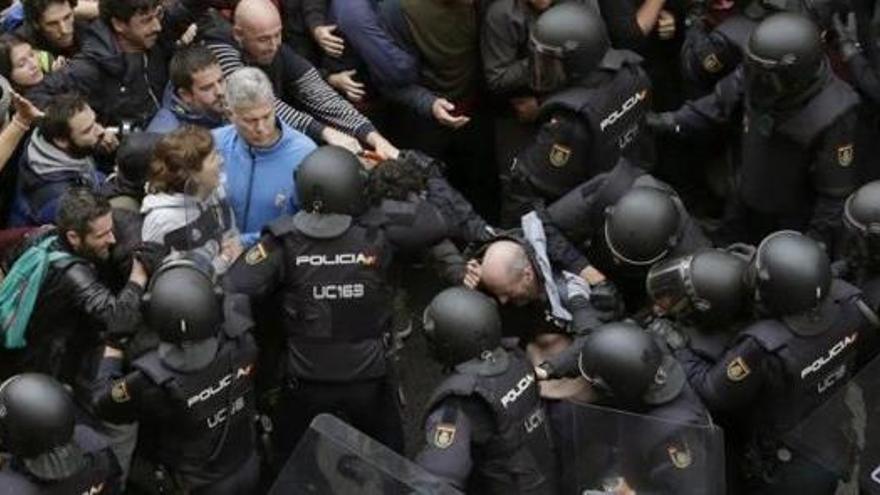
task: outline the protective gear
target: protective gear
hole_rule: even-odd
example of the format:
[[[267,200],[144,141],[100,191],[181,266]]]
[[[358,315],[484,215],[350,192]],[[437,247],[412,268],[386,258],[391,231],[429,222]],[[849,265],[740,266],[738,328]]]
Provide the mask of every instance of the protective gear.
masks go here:
[[[677,242],[680,228],[680,215],[674,200],[669,193],[652,187],[634,187],[620,198],[615,205],[607,210],[604,231],[605,239],[610,250],[618,261],[633,266],[645,266],[655,263],[667,255]]]
[[[214,358],[218,347],[217,335],[223,320],[221,301],[222,294],[206,271],[190,260],[181,259],[169,262],[162,266],[152,278],[145,296],[146,310],[146,319],[150,327],[158,333],[160,342],[158,352],[165,362],[178,369],[185,367],[199,368],[204,366]]]
[[[746,302],[747,290],[742,279],[748,263],[739,257],[722,250],[704,250],[693,254],[661,262],[653,266],[647,276],[646,285],[648,293],[655,305],[663,309],[665,315],[686,316],[695,312],[701,322],[722,325],[735,319],[742,313]]]
[[[501,322],[495,302],[480,292],[461,287],[452,287],[436,295],[423,313],[424,332],[433,357],[446,366],[453,366],[480,356],[483,352],[495,349],[501,343]]]
[[[804,16],[791,13],[780,13],[769,17],[761,22],[751,34],[745,53],[746,92],[752,105],[763,110],[791,108],[813,96],[821,87],[827,68],[819,31],[816,25]]]
[[[874,181],[862,186],[847,199],[844,209],[843,222],[849,235],[849,250],[846,257],[852,258],[854,262],[875,266],[880,265],[880,181]]]
[[[474,457],[473,468],[468,479],[467,493],[556,493],[556,469],[547,416],[540,397],[532,366],[522,351],[511,342],[505,342],[502,348],[497,348],[481,357],[464,362],[455,367],[454,373],[438,386],[427,405],[429,426],[439,413],[442,423],[434,427],[435,433],[442,427],[453,427],[450,443],[455,441],[456,416],[467,413],[468,405],[460,406],[449,399],[454,398],[460,401],[476,401],[484,404],[480,409],[491,411],[491,429],[483,434],[471,434],[470,450]],[[445,473],[441,452],[446,449],[436,433],[431,437],[433,445],[429,445],[433,455],[419,455],[420,463],[430,471]]]
[[[302,210],[295,215],[294,220],[298,228],[306,234],[316,238],[329,238],[336,237],[350,227],[352,217],[361,214],[365,207],[363,192],[365,182],[362,167],[356,156],[347,150],[337,146],[322,146],[306,156],[293,175]]]
[[[530,51],[531,86],[536,92],[545,93],[560,89],[589,75],[599,64],[610,47],[610,42],[603,23],[599,17],[583,5],[568,3],[553,6],[540,15],[531,32],[529,45]]]
[[[779,231],[766,237],[759,246],[746,274],[747,287],[754,292],[754,299],[769,315],[783,319],[794,331],[804,335],[812,335],[826,331],[829,322],[819,317],[827,313],[821,309],[831,302],[826,299],[831,285],[831,270],[828,256],[815,240],[795,231]]]
[[[686,379],[682,368],[672,356],[664,354],[656,341],[639,326],[630,322],[616,322],[601,326],[585,338],[578,360],[579,368],[582,376],[598,389],[611,394],[618,406],[625,408],[640,408],[646,404],[657,405],[665,403],[675,398],[684,387]]]
[[[0,442],[3,448],[22,461],[27,470],[39,479],[53,481],[69,478],[87,465],[82,450],[72,442],[75,427],[74,408],[71,399],[59,382],[44,374],[26,373],[11,377],[0,386]]]

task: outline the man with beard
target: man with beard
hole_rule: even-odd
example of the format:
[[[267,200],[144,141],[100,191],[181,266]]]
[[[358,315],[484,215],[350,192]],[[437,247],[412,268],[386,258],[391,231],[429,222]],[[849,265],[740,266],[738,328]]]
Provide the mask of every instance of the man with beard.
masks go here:
[[[170,132],[185,124],[192,124],[212,129],[225,124],[225,80],[219,64],[210,50],[200,45],[183,47],[172,58],[169,67],[171,86],[165,93],[162,106],[150,122],[146,130],[151,132],[164,133]]]
[[[111,291],[102,270],[116,241],[113,231],[113,221],[109,203],[86,188],[70,189],[62,198],[58,208],[56,237],[49,247],[49,252],[58,251],[68,255],[49,264],[24,336],[27,345],[23,348],[5,353],[3,361],[16,363],[13,367],[18,371],[31,371],[44,373],[70,384],[83,370],[88,352],[99,347],[103,339],[112,339],[110,329],[128,327],[117,323],[137,319],[141,298],[148,276],[143,264],[136,259],[132,259],[128,281],[118,293]]]
[[[21,159],[17,188],[10,220],[10,225],[38,225],[53,222],[61,194],[72,185],[88,187],[94,189],[104,180],[103,174],[98,170],[92,154],[98,149],[112,151],[118,144],[116,136],[97,123],[95,113],[82,97],[75,94],[64,94],[55,98],[46,110],[46,115],[31,138]]]

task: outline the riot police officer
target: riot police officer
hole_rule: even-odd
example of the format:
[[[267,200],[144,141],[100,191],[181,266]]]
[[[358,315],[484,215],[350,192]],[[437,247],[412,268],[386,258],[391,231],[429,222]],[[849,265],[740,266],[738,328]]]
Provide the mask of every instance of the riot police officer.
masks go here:
[[[646,278],[646,288],[653,305],[654,313],[659,317],[650,324],[651,329],[663,334],[666,324],[672,323],[678,331],[683,333],[687,344],[695,352],[713,362],[721,357],[731,341],[749,318],[748,292],[743,279],[748,262],[742,256],[720,249],[704,249],[694,253],[662,261],[651,267]]]
[[[514,342],[501,341],[501,321],[493,301],[480,293],[463,287],[445,289],[433,299],[424,312],[424,330],[432,357],[449,370],[450,374],[437,388],[428,402],[425,424],[427,445],[418,455],[417,462],[428,470],[469,493],[504,493],[557,494],[557,474],[544,407],[540,398],[532,366]]]
[[[596,405],[623,411],[631,414],[595,414],[595,409],[587,408],[574,415],[589,414],[599,423],[596,437],[586,439],[600,444],[611,452],[599,456],[593,446],[594,459],[584,459],[583,453],[589,451],[587,445],[559,447],[577,453],[568,460],[565,479],[576,478],[578,493],[589,487],[582,483],[593,483],[609,476],[608,469],[612,469],[637,493],[711,493],[709,486],[719,471],[720,453],[703,433],[718,434],[708,429],[712,421],[697,396],[688,384],[681,366],[653,337],[634,322],[614,322],[601,326],[588,335],[575,340],[574,345],[543,363],[536,369],[541,379],[581,375],[590,385]],[[568,437],[584,441],[582,433],[573,430],[570,424],[553,425],[561,431],[558,437],[564,443]],[[593,480],[569,471],[588,468],[596,472]],[[575,421],[575,428],[589,421]],[[607,458],[608,465],[598,466]],[[640,419],[631,413],[642,415]]]
[[[548,96],[543,100],[538,117],[540,128],[532,143],[520,152],[513,164],[511,189],[505,209],[506,224],[511,224],[531,209],[534,201],[552,202],[583,181],[614,166],[621,155],[641,157],[647,142],[641,135],[641,127],[649,105],[651,90],[650,81],[640,65],[641,58],[633,52],[612,49],[601,19],[582,4],[564,3],[552,7],[540,15],[530,35],[531,87],[537,93]]]
[[[142,482],[168,491],[198,494],[232,494],[253,493],[260,474],[255,445],[253,381],[256,366],[257,348],[249,332],[251,325],[246,298],[231,296],[225,298],[212,279],[210,271],[185,258],[164,263],[152,278],[146,296],[146,323],[159,337],[158,348],[134,359],[131,365],[134,370],[124,376],[122,368],[122,352],[108,345],[100,366],[93,403],[96,413],[104,419],[112,421],[140,420],[138,451],[155,466],[155,479],[142,480],[130,479],[131,484]]]
[[[622,159],[615,168],[582,184],[541,212],[547,232],[548,251],[552,259],[558,259],[563,266],[576,273],[584,273],[587,280],[594,284],[607,278],[618,287],[629,311],[637,311],[643,306],[645,297],[644,281],[649,267],[663,258],[690,253],[702,247],[709,247],[710,243],[670,186],[656,179],[628,161]]]
[[[677,111],[650,117],[649,123],[656,131],[692,136],[724,124],[737,125],[736,118],[742,117],[741,143],[735,165],[736,173],[735,190],[730,194],[721,234],[726,243],[738,241],[756,243],[770,232],[781,229],[805,230],[832,247],[845,197],[857,186],[858,172],[854,166],[857,94],[847,84],[833,75],[823,51],[819,30],[806,16],[780,12],[762,21],[749,38],[743,66],[719,82],[713,94],[687,103]]]
[[[817,242],[802,234],[791,231],[780,231],[770,235],[761,242],[748,269],[746,277],[761,319],[746,327],[718,362],[710,363],[684,346],[675,352],[687,371],[690,382],[712,411],[735,412],[746,434],[747,448],[741,465],[748,484],[747,493],[787,493],[832,494],[842,473],[832,472],[803,455],[784,437],[854,375],[858,352],[865,351],[863,338],[876,329],[877,317],[863,301],[857,288],[832,277],[828,257]],[[844,459],[849,443],[837,433],[829,436],[826,448],[840,453],[836,457]]]
[[[402,428],[394,384],[386,362],[386,341],[392,321],[392,288],[388,279],[390,266],[396,252],[430,246],[446,236],[446,229],[441,216],[425,201],[384,201],[381,209],[364,210],[362,167],[354,155],[340,147],[322,146],[307,156],[295,173],[295,184],[303,210],[291,217],[283,217],[270,224],[260,240],[228,271],[224,280],[229,291],[260,298],[280,293],[282,325],[286,341],[283,362],[284,387],[277,413],[278,446],[282,455],[290,451],[315,415],[330,411],[395,450],[402,451]]]
[[[880,307],[880,181],[873,181],[861,187],[847,198],[844,209],[843,222],[847,234],[843,255],[843,263],[834,263],[837,274],[862,290],[866,299],[875,311]]]
[[[120,468],[105,439],[86,426],[75,424],[74,402],[62,385],[46,374],[26,373],[11,377],[0,386],[0,448],[9,454],[0,468],[0,484],[3,492],[25,495],[89,493],[112,494],[121,493]]]

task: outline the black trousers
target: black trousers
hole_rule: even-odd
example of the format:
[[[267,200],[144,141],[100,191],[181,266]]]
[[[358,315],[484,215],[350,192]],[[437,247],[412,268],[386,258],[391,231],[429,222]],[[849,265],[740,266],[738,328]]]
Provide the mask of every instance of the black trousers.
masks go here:
[[[285,462],[308,427],[314,417],[322,413],[334,414],[351,425],[399,453],[403,453],[404,435],[395,386],[387,377],[375,379],[342,383],[305,381],[289,381],[282,395],[274,422],[277,434],[276,444],[281,462]]]

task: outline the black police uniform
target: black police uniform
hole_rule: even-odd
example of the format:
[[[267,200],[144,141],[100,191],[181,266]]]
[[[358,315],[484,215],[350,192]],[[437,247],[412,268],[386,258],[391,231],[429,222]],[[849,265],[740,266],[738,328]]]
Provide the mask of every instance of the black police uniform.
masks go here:
[[[533,141],[516,157],[512,171],[513,179],[510,201],[506,208],[505,219],[510,223],[532,209],[534,201],[550,202],[563,195],[580,183],[613,167],[621,156],[646,157],[647,140],[642,134],[642,124],[650,106],[651,83],[640,64],[642,58],[632,52],[621,50],[609,50],[595,72],[587,80],[560,91],[546,99],[542,104],[539,119],[542,124]]]
[[[350,225],[335,236],[311,237],[297,228],[295,217],[284,217],[270,224],[259,243],[248,251],[227,273],[224,279],[228,291],[261,297],[280,292],[282,326],[286,334],[286,355],[283,366],[287,389],[279,409],[276,424],[282,454],[291,449],[315,415],[326,411],[342,416],[354,426],[396,450],[402,450],[402,432],[394,385],[388,378],[385,341],[391,325],[393,288],[388,282],[389,268],[396,251],[433,244],[445,235],[445,227],[435,210],[424,202],[412,203],[384,201],[382,211],[375,209],[351,221]]]
[[[760,21],[739,12],[725,19],[709,32],[699,27],[688,31],[686,40],[682,47],[681,57],[683,74],[694,96],[698,97],[710,93],[715,84],[735,69],[740,63],[750,35]]]
[[[779,229],[807,230],[831,246],[833,231],[838,228],[844,199],[858,184],[858,172],[853,165],[858,97],[848,85],[833,75],[827,74],[820,90],[796,109],[786,114],[761,113],[749,105],[741,67],[720,81],[711,95],[688,103],[673,114],[680,133],[686,135],[715,128],[720,123],[734,123],[741,119],[742,130],[738,155],[735,159],[736,173],[736,191],[730,197],[723,227],[725,242],[741,241],[756,243],[767,234]]]
[[[101,385],[94,401],[97,415],[112,420],[141,420],[139,444],[142,450],[147,446],[146,456],[171,475],[170,479],[193,494],[235,494],[254,489],[259,473],[255,447],[253,379],[256,371],[257,347],[249,333],[228,331],[221,334],[214,359],[203,368],[183,371],[170,367],[155,350],[138,358],[131,364],[135,370],[121,379],[121,360],[105,357],[99,370],[98,381]]]
[[[875,330],[864,307],[857,304],[860,297],[858,289],[840,280],[834,280],[818,319],[825,327],[824,332],[811,336],[799,335],[795,327],[780,320],[760,320],[747,327],[721,360],[713,365],[705,361],[686,348],[676,351],[676,357],[682,361],[691,383],[711,411],[737,412],[748,432],[744,471],[751,489],[757,494],[769,489],[776,493],[833,493],[839,474],[827,471],[800,455],[784,442],[783,437],[852,377],[863,337]],[[826,449],[835,449],[844,459],[849,444],[845,438],[833,438]]]
[[[613,169],[580,185],[541,212],[547,233],[549,255],[567,269],[577,274],[590,264],[616,284],[629,310],[636,310],[643,305],[645,294],[644,281],[649,267],[629,267],[616,262],[605,241],[603,228],[606,208],[612,206],[628,191],[634,187],[651,187],[669,192],[679,211],[680,224],[676,245],[672,247],[668,256],[684,255],[703,247],[710,247],[711,243],[691,217],[672,189],[627,160],[621,159]]]
[[[469,493],[557,494],[557,471],[544,406],[539,396],[537,383],[531,364],[514,342],[506,342],[486,359],[478,358],[457,365],[453,373],[436,389],[427,406],[428,415],[426,421],[427,445],[417,457],[418,463],[434,474],[441,476]]]
[[[115,456],[104,438],[87,426],[76,425],[72,442],[82,450],[85,458],[84,467],[68,478],[54,481],[44,481],[28,473],[27,468],[13,457],[5,460],[0,470],[0,492],[18,495],[67,495],[71,494],[112,495],[122,492],[120,476],[121,471]]]

